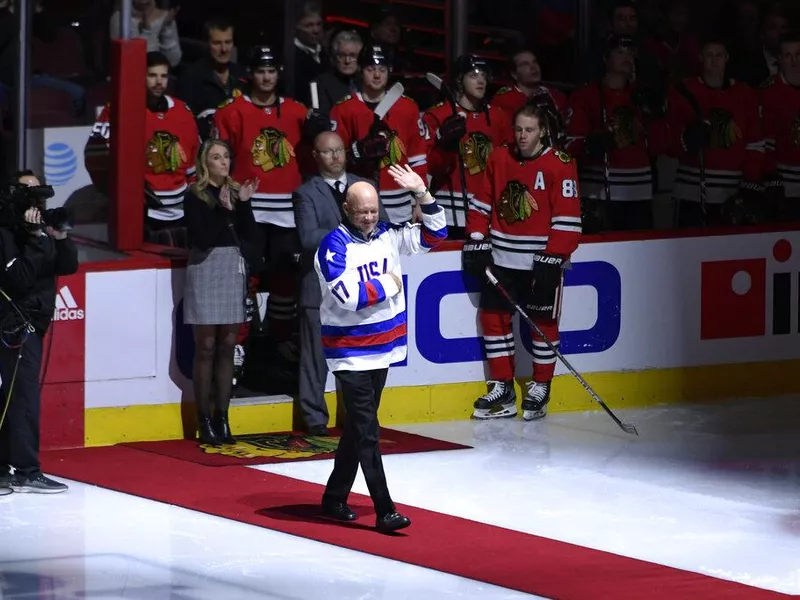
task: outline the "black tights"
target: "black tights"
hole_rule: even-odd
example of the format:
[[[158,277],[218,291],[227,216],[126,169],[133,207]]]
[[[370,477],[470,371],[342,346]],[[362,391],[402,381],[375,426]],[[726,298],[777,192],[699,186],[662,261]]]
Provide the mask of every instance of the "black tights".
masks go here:
[[[195,399],[198,415],[202,418],[211,416],[211,401],[212,383],[215,383],[216,401],[216,413],[227,413],[231,397],[234,349],[238,332],[240,328],[240,324],[229,324],[225,325],[194,325],[195,354],[193,368],[193,379]]]

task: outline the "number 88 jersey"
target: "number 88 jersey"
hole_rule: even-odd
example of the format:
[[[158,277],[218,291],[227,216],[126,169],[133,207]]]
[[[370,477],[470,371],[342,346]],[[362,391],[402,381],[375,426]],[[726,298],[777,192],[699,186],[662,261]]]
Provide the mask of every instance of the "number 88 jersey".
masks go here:
[[[538,156],[526,159],[518,156],[515,147],[504,145],[494,149],[490,155],[479,192],[471,199],[467,220],[466,232],[468,237],[490,239],[493,259],[496,265],[517,270],[532,270],[534,254],[540,252],[569,257],[577,247],[581,236],[581,212],[576,163],[568,154],[548,147]]]

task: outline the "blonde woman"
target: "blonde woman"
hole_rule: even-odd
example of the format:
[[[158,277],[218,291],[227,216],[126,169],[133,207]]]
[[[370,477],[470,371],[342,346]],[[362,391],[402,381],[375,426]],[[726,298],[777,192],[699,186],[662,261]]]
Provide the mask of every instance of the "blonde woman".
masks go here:
[[[209,140],[202,145],[197,162],[197,182],[191,186],[184,199],[184,210],[190,251],[184,290],[184,322],[193,325],[195,345],[193,377],[199,436],[202,443],[216,445],[236,442],[231,434],[228,418],[232,381],[234,347],[238,331],[245,318],[245,301],[248,273],[248,265],[244,248],[250,246],[261,247],[256,240],[260,234],[256,226],[250,200],[258,185],[257,180],[247,181],[240,186],[229,177],[231,154],[228,144],[219,140]],[[214,386],[215,410],[211,413],[212,382]]]

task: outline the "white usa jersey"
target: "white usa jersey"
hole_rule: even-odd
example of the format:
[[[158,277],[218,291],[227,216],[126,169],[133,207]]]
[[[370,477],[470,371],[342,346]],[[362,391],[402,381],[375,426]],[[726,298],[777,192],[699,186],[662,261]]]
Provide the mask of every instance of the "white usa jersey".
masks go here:
[[[359,371],[387,368],[393,363],[403,360],[407,352],[407,330],[405,296],[393,278],[392,274],[402,281],[400,256],[426,252],[447,238],[446,218],[442,208],[434,203],[422,206],[422,224],[399,226],[380,222],[369,239],[343,224],[324,237],[315,256],[315,268],[320,280],[322,299],[320,310],[322,340],[325,358],[330,371],[348,370]]]

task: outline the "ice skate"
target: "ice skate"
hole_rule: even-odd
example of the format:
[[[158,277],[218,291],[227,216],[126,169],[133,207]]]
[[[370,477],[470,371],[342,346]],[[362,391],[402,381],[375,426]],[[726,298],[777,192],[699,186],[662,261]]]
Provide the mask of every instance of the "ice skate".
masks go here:
[[[538,420],[546,416],[547,412],[547,406],[550,396],[550,382],[542,383],[532,381],[527,384],[527,392],[525,397],[522,402],[523,418],[526,421]]]
[[[516,393],[514,387],[513,381],[487,381],[489,391],[475,401],[474,408],[473,417],[477,419],[482,419],[505,418],[512,417],[517,414],[516,401]]]

